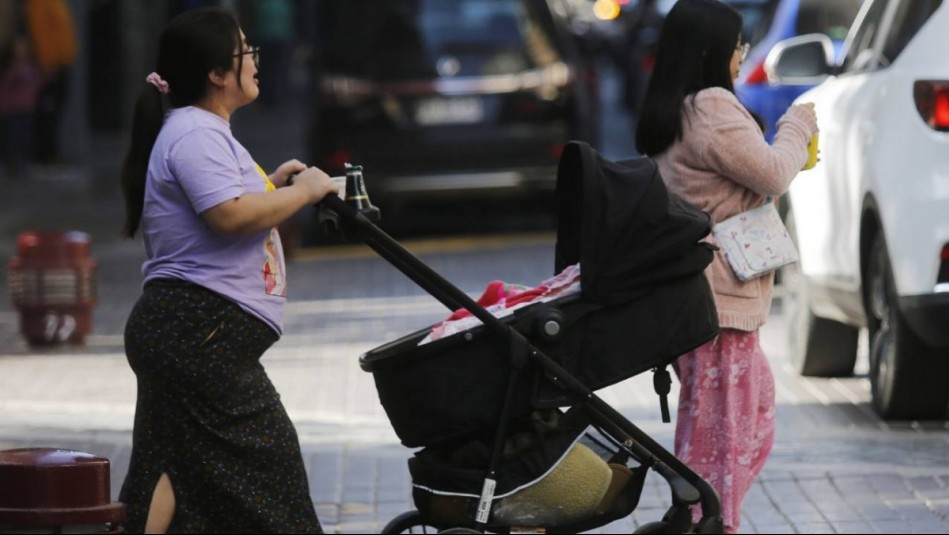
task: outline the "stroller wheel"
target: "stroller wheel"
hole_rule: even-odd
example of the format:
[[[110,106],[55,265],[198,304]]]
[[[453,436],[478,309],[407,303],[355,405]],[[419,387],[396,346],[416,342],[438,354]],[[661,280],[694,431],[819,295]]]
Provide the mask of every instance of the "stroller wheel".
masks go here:
[[[409,511],[399,515],[389,522],[381,531],[382,534],[399,534],[403,533],[420,534],[451,533],[479,533],[474,531],[456,531],[464,528],[452,528],[444,531],[428,522],[418,511]]]

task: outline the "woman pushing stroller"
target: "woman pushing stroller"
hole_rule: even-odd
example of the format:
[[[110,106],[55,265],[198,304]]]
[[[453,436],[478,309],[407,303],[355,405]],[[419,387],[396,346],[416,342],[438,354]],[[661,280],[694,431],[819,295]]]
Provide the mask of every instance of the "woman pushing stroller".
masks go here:
[[[670,12],[662,28],[654,72],[648,88],[637,131],[637,149],[656,160],[668,190],[711,215],[713,224],[763,204],[768,196],[782,195],[806,162],[808,141],[818,130],[812,104],[793,105],[778,122],[773,144],[766,143],[760,124],[736,97],[732,86],[749,46],[742,41],[742,15],[719,0],[679,0]],[[719,337],[679,358],[674,366],[681,383],[675,443],[675,455],[711,483],[720,495],[726,533],[739,531],[741,501],[770,454],[774,435],[774,379],[760,346],[758,330],[768,317],[773,287],[773,274],[741,283],[719,250],[706,272],[714,295],[721,331]]]
[[[339,190],[324,172],[290,159],[268,176],[230,132],[231,114],[258,98],[258,48],[250,45],[233,14],[213,7],[182,12],[167,25],[159,41],[156,72],[148,75],[136,108],[130,147],[121,176],[127,215],[124,233],[130,239],[141,229],[147,255],[143,293],[129,316],[125,332],[127,358],[137,378],[138,390],[131,459],[119,499],[128,506],[127,532],[321,533],[321,528],[312,501],[296,431],[259,359],[281,334],[287,293],[284,256],[276,226],[303,208]]]

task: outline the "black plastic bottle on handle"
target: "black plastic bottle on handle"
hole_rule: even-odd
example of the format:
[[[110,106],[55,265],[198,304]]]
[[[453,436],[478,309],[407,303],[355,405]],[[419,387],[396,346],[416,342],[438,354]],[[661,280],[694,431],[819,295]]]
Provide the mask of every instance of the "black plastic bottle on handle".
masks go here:
[[[345,168],[346,182],[344,196],[344,200],[365,217],[373,223],[378,223],[381,218],[381,211],[371,203],[366,189],[362,171],[362,166],[357,165],[353,165],[346,163]]]

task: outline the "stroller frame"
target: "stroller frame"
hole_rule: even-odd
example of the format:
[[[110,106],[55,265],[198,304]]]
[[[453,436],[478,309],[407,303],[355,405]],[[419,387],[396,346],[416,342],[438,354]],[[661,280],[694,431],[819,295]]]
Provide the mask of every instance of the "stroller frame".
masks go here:
[[[359,210],[334,194],[329,194],[320,202],[321,208],[330,210],[337,216],[340,229],[348,236],[361,238],[368,246],[450,310],[465,309],[480,320],[502,348],[504,343],[513,369],[498,425],[474,525],[480,533],[487,528],[495,480],[508,427],[511,402],[519,374],[531,362],[541,367],[548,377],[583,400],[580,406],[595,427],[605,434],[628,455],[660,474],[670,485],[673,503],[660,521],[643,524],[636,533],[682,533],[692,531],[699,533],[721,533],[723,528],[719,498],[713,487],[695,472],[626,418],[534,345],[521,333],[501,321],[423,262],[377,226]],[[416,513],[406,513],[394,519],[382,532],[387,533],[413,526],[410,519]],[[703,517],[693,527],[691,506],[701,502]],[[585,529],[592,529],[598,526],[576,526]]]

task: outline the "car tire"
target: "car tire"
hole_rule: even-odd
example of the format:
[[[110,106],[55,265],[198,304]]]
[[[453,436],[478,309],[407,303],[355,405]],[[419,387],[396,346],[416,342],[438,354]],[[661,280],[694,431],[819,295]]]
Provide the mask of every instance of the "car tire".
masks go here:
[[[815,315],[812,309],[808,284],[801,271],[799,263],[794,263],[782,268],[782,278],[784,290],[783,303],[788,316],[789,346],[793,367],[801,376],[838,377],[852,375],[856,360],[859,330],[855,327]],[[797,242],[793,213],[789,210],[786,217],[786,226],[796,244]]]
[[[874,409],[883,419],[918,419],[941,418],[947,414],[949,362],[919,339],[912,331],[898,308],[898,297],[883,233],[876,236],[871,247],[867,265],[864,289],[864,301],[868,320],[871,392]]]

